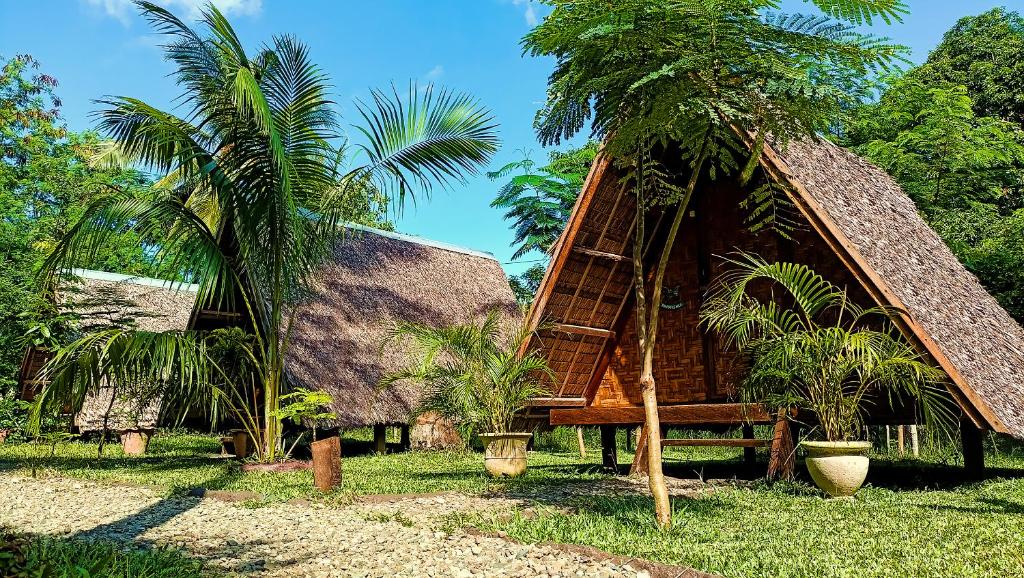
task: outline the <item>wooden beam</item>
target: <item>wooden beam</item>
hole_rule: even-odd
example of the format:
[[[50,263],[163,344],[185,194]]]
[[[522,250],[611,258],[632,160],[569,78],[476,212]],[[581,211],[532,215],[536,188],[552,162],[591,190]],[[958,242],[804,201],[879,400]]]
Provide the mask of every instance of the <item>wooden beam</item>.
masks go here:
[[[583,247],[573,247],[573,251],[580,254],[593,257],[610,260],[618,262],[631,261],[631,258],[624,255],[616,254]]]
[[[616,334],[612,331],[607,329],[567,324],[558,323],[552,324],[551,329],[556,332],[560,332],[576,334],[602,338],[607,339],[614,339]]]
[[[761,406],[736,403],[716,404],[661,405],[658,409],[661,423],[675,425],[696,425],[758,423],[773,423],[774,417]],[[593,407],[578,409],[552,409],[550,413],[550,425],[601,425],[605,424],[624,425],[639,425],[644,423],[644,407],[633,407],[611,408]]]
[[[573,407],[584,407],[586,404],[586,399],[581,397],[537,397],[527,400],[526,406],[534,408]]]
[[[750,449],[761,447],[768,447],[772,444],[771,440],[732,438],[725,439],[717,438],[710,439],[663,439],[661,442],[662,446],[684,447],[739,447]]]

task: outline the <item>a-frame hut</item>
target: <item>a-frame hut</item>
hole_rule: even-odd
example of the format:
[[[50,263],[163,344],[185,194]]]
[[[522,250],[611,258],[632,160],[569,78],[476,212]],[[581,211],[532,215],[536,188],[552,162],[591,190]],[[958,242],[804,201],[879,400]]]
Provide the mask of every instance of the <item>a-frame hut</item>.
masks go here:
[[[770,414],[734,403],[733,385],[739,377],[734,355],[697,323],[705,290],[723,268],[722,256],[741,249],[769,259],[804,262],[833,282],[846,286],[855,300],[866,305],[875,302],[905,311],[899,327],[914,344],[948,374],[951,394],[963,412],[962,427],[966,465],[981,468],[981,431],[990,430],[1024,438],[1024,331],[981,286],[919,216],[912,202],[884,171],[828,141],[795,142],[782,151],[766,145],[759,176],[785,185],[798,226],[788,241],[770,230],[752,234],[746,224],[749,213],[738,206],[747,193],[729,179],[700,183],[675,244],[667,273],[655,359],[660,419],[664,425],[716,426],[773,421]],[[635,198],[623,185],[612,161],[598,156],[568,224],[552,253],[552,259],[530,313],[530,322],[538,331],[531,345],[543,349],[554,372],[551,398],[535,399],[532,415],[548,417],[552,425],[602,425],[605,440],[613,444],[615,426],[639,426],[643,421],[634,313],[631,254],[636,221]],[[669,218],[650,211],[646,219],[648,258],[654,261]],[[873,423],[914,423],[912,407],[903,412],[872,410]]]

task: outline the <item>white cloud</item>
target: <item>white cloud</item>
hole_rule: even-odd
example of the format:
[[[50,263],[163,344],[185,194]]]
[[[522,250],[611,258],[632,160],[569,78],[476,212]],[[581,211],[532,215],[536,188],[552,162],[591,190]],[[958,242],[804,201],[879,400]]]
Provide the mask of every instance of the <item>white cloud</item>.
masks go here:
[[[425,79],[429,81],[435,80],[441,77],[444,73],[444,68],[441,64],[436,65],[424,75]]]
[[[130,22],[130,17],[135,13],[136,9],[131,0],[86,0],[86,4],[106,15],[115,18],[127,27]],[[212,0],[212,3],[226,15],[235,14],[239,15],[252,16],[258,15],[262,10],[262,0]],[[156,3],[170,10],[180,17],[187,19],[195,20],[200,17],[202,8],[207,4],[207,0],[156,0]]]
[[[512,6],[520,7],[524,9],[523,15],[526,22],[530,27],[536,26],[538,24],[539,20],[535,7],[535,0],[511,0]]]

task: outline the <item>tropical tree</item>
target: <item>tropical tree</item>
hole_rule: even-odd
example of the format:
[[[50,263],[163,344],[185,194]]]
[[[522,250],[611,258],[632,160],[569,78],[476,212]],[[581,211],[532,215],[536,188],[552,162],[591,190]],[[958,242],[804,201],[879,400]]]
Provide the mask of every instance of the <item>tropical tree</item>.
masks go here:
[[[423,386],[423,395],[419,407],[420,412],[437,412],[469,432],[488,433],[511,433],[516,418],[530,399],[547,392],[539,379],[550,372],[543,356],[535,349],[520,355],[521,348],[533,334],[527,326],[510,332],[505,314],[493,309],[481,322],[437,327],[408,322],[396,324],[384,345],[398,344],[407,347],[408,361],[404,367],[385,376],[381,383],[385,387],[405,380]]]
[[[757,256],[743,253],[726,260],[731,269],[719,277],[701,311],[702,322],[725,338],[726,344],[737,349],[749,368],[738,388],[742,401],[805,410],[814,416],[826,441],[849,441],[857,438],[864,432],[866,406],[881,402],[894,403],[908,398],[918,400],[926,422],[935,425],[948,425],[953,417],[943,385],[946,374],[922,360],[921,354],[903,338],[890,320],[899,312],[881,307],[864,308],[851,301],[845,289],[835,286],[803,264],[770,263]]]
[[[243,323],[252,334],[252,345],[240,344],[252,366],[262,403],[262,427],[253,428],[261,460],[275,460],[280,453],[279,399],[286,385],[284,366],[294,304],[317,266],[340,239],[353,194],[384,193],[399,209],[408,198],[457,181],[486,163],[498,146],[490,114],[467,95],[410,86],[408,98],[375,90],[370,101],[356,103],[363,124],[357,126],[363,163],[338,172],[338,118],[329,96],[326,76],[310,59],[308,48],[293,36],[279,36],[250,55],[223,14],[212,4],[204,10],[197,30],[154,3],[138,2],[142,14],[167,41],[164,49],[182,91],[177,111],[164,111],[133,97],[107,98],[98,116],[100,129],[115,145],[109,156],[126,159],[164,175],[153,200],[141,200],[114,193],[93,203],[46,261],[44,281],[52,283],[64,276],[75,259],[94,253],[120,231],[134,231],[158,250],[156,260],[199,284],[198,308],[230,306],[243,313]],[[52,380],[39,399],[40,408],[82,399],[80,394],[121,378],[164,383],[168,395],[188,400],[218,398],[226,403],[242,398],[209,386],[214,377],[227,378],[206,352],[203,335],[193,331],[154,333],[116,330],[89,335],[63,350],[46,371]]]
[[[843,110],[856,103],[857,83],[868,75],[886,71],[904,49],[883,39],[856,32],[855,27],[899,18],[907,9],[901,0],[811,0],[821,14],[780,14],[778,0],[624,0],[613,3],[602,0],[549,0],[555,10],[522,41],[528,54],[554,57],[557,65],[549,80],[548,99],[536,122],[541,144],[556,144],[578,133],[590,121],[592,136],[604,140],[604,152],[617,162],[636,197],[637,215],[633,253],[638,346],[642,364],[640,382],[645,409],[650,481],[659,526],[671,524],[671,511],[661,466],[660,435],[653,361],[664,277],[671,251],[692,197],[701,179],[737,171],[743,182],[755,171],[761,148],[768,137],[780,148],[792,139],[813,138],[833,124]],[[645,212],[655,206],[672,210],[663,248],[649,279],[644,261]],[[668,167],[682,164],[688,175],[674,175]]]
[[[583,146],[562,151],[552,151],[549,155],[548,164],[540,167],[524,152],[523,157],[487,174],[491,180],[507,179],[490,206],[505,211],[504,219],[512,222],[515,237],[511,245],[516,248],[512,258],[516,260],[537,252],[545,257],[564,229],[597,151],[597,143],[591,142]],[[520,304],[526,305],[531,302],[544,274],[545,264],[537,262],[524,272],[509,279]]]

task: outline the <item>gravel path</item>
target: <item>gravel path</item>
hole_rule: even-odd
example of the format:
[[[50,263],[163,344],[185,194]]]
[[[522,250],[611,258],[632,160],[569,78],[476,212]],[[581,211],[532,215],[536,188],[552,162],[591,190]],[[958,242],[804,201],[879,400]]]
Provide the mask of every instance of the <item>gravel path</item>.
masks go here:
[[[0,493],[6,502],[0,510],[0,525],[27,532],[177,546],[221,569],[254,576],[369,577],[608,577],[647,578],[648,572],[626,564],[542,545],[521,545],[500,538],[457,532],[449,535],[436,528],[438,519],[453,511],[509,508],[517,505],[513,500],[481,498],[452,494],[417,498],[396,503],[359,503],[339,509],[307,505],[278,505],[256,509],[212,499],[189,497],[165,499],[150,489],[131,486],[110,486],[61,478],[34,479],[0,475]]]

